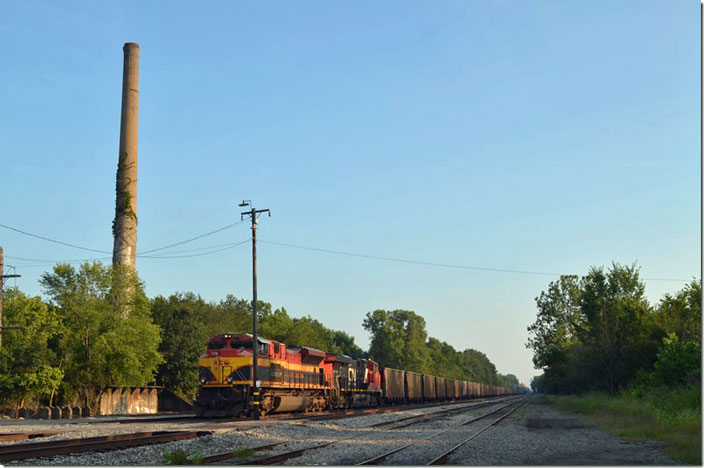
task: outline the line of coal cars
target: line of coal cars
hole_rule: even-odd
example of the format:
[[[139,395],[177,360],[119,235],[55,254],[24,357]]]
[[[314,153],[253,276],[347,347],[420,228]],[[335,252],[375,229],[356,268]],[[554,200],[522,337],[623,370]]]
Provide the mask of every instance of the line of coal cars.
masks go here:
[[[399,404],[409,402],[436,401],[464,399],[495,396],[513,394],[513,389],[485,384],[439,377],[408,371],[390,368],[381,368],[381,386],[384,400],[388,404]]]

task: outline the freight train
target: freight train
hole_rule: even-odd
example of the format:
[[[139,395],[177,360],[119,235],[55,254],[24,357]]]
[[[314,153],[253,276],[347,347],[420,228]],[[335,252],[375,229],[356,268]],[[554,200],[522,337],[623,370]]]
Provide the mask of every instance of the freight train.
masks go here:
[[[368,359],[354,359],[345,355],[329,353],[306,346],[289,346],[274,340],[259,338],[255,347],[251,334],[216,334],[208,340],[205,353],[199,357],[199,389],[195,404],[196,414],[205,417],[228,417],[246,415],[252,411],[254,405],[259,404],[261,414],[280,412],[317,411],[358,407],[367,407],[402,404],[417,402],[447,401],[479,397],[512,394],[513,389],[428,375],[390,368],[380,368],[376,362]],[[254,349],[258,354],[258,366],[257,373],[259,392],[253,392],[252,363]]]

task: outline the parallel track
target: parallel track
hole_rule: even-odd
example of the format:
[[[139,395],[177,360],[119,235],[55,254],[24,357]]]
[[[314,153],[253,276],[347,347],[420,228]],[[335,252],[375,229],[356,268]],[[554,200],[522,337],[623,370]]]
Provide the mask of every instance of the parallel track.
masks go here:
[[[365,429],[376,427],[387,426],[404,422],[402,425],[390,429],[396,429],[424,422],[430,419],[474,410],[481,407],[496,404],[497,401],[483,402],[473,405],[464,405],[460,408],[452,408],[448,410],[432,413],[425,413],[408,417],[373,424],[362,427]],[[297,457],[308,451],[314,450],[326,447],[336,443],[343,442],[348,440],[360,438],[359,433],[354,435],[334,440],[310,447],[303,448],[263,458],[247,461],[240,464],[247,465],[271,465]],[[214,463],[233,458],[232,454],[222,454],[209,457],[203,459],[204,464]],[[250,449],[256,452],[269,449],[293,441],[288,441],[264,446],[254,447]]]
[[[491,427],[499,423],[499,422],[507,417],[527,401],[523,400],[511,409],[506,413],[502,415],[483,428],[479,431],[473,434],[441,455],[437,457],[426,465],[440,465],[445,464],[449,461],[449,456],[459,448],[472,439]]]
[[[377,465],[384,461],[390,456],[404,450],[414,446],[419,443],[449,432],[466,425],[471,424],[512,406],[515,406],[504,415],[497,419],[477,433],[474,434],[439,457],[432,460],[429,464],[443,464],[447,461],[447,457],[455,450],[482,431],[495,424],[507,416],[518,407],[525,403],[525,400],[519,401],[520,402],[512,401],[490,412],[473,418],[469,420],[421,438],[413,442],[391,450],[380,455],[363,461],[355,465]]]
[[[212,434],[212,431],[153,431],[75,439],[67,439],[41,442],[5,445],[0,447],[0,462],[12,461],[84,452],[112,450],[162,443],[193,438]],[[285,414],[263,419],[304,420],[323,420],[349,418],[365,415],[398,412],[403,410],[446,406],[453,403],[436,403],[424,405],[415,405],[330,412],[326,414],[321,413],[298,415]],[[416,415],[369,425],[364,428],[378,427],[404,423],[391,429],[397,429],[426,421],[430,419],[472,410],[497,403],[497,401],[486,401],[478,400],[477,404],[463,405],[459,408],[452,408],[437,412],[426,412]],[[298,456],[307,451],[325,447],[335,443],[350,439],[359,438],[359,434],[315,446],[247,462],[246,464],[272,464]],[[99,421],[104,422],[129,423],[200,421],[220,422],[253,421],[244,419],[206,420],[193,417],[168,417],[164,418],[147,418],[119,421]],[[56,435],[52,432],[29,432],[13,434],[0,434],[0,441],[24,440]],[[203,458],[204,464],[216,463],[233,458],[233,453],[226,453]],[[249,448],[255,452],[271,449],[287,442],[282,442]]]
[[[43,442],[7,445],[0,447],[0,462],[14,461],[32,458],[49,457],[71,453],[97,451],[121,449],[132,447],[189,439],[212,434],[210,431],[187,431],[183,432],[167,431],[158,431],[156,432],[146,432],[74,439],[67,439]]]

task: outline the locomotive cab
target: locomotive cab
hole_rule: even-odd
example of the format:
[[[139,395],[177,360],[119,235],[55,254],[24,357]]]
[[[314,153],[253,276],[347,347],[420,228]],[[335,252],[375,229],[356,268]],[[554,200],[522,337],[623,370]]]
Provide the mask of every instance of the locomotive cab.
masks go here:
[[[195,407],[197,414],[204,416],[221,417],[234,416],[247,411],[252,381],[253,337],[247,334],[220,334],[212,337],[207,341],[205,353],[199,357],[199,377],[200,387],[196,401]],[[274,346],[271,341],[259,338],[257,347],[258,357],[262,360],[273,357]]]

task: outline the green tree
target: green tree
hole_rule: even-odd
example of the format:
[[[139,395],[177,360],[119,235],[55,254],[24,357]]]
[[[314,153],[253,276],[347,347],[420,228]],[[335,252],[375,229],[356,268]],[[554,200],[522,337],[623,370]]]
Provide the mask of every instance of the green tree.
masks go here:
[[[452,346],[433,337],[429,337],[426,346],[429,352],[430,362],[428,373],[442,377],[469,380],[470,373],[462,372],[468,368],[463,369],[460,363],[460,359],[457,351]]]
[[[691,341],[685,342],[681,342],[675,333],[672,333],[663,339],[663,345],[657,355],[657,360],[654,365],[655,369],[652,375],[653,382],[657,385],[673,386],[680,385],[690,385],[695,384],[699,386],[701,381],[701,348],[699,343]]]
[[[165,298],[158,295],[152,302],[152,315],[155,323],[162,328],[162,340],[158,350],[163,355],[164,361],[158,366],[157,382],[177,394],[187,399],[194,399],[198,386],[198,356],[203,353],[208,338],[203,322],[203,317],[208,313],[204,312],[213,306],[207,303],[193,293],[177,293]]]
[[[484,353],[473,349],[465,349],[460,356],[460,364],[464,370],[464,375],[467,380],[480,383],[493,384],[497,384],[497,372],[495,366]]]
[[[581,310],[585,323],[579,332],[581,341],[585,346],[585,356],[584,365],[589,374],[588,378],[598,387],[611,391],[628,382],[641,369],[652,366],[657,345],[649,339],[651,332],[648,327],[650,307],[645,296],[645,285],[640,281],[638,270],[635,265],[623,266],[614,263],[608,272],[604,272],[603,268],[592,268],[585,278],[581,302]]]
[[[673,295],[667,294],[661,300],[655,312],[655,321],[664,333],[668,335],[674,333],[680,342],[686,342],[690,341],[694,342],[701,343],[701,336],[702,332],[701,327],[702,320],[701,315],[701,300],[702,294],[700,281],[693,280],[681,290]]]
[[[582,288],[576,275],[562,275],[558,281],[550,283],[547,291],[543,291],[536,299],[538,312],[536,321],[528,327],[529,337],[527,347],[533,349],[533,362],[536,368],[549,367],[554,361],[562,358],[562,353],[577,341],[576,333],[582,328],[583,319],[580,308]]]
[[[48,306],[38,297],[29,297],[14,287],[4,290],[4,324],[23,327],[23,329],[11,330],[3,333],[3,345],[0,349],[0,403],[14,403],[16,407],[24,406],[27,402],[37,403],[42,400],[52,405],[54,395],[63,377],[62,364],[55,354],[49,347],[49,342],[62,332],[62,327],[56,311]]]
[[[372,335],[369,356],[383,366],[408,370],[416,372],[427,372],[431,366],[428,349],[426,343],[427,334],[425,328],[425,319],[411,311],[401,310],[388,311],[376,310],[367,314],[362,326]]]
[[[537,321],[528,328],[530,335],[527,347],[532,348],[534,365],[544,371],[541,383],[541,389],[554,392],[571,392],[591,389],[613,391],[631,381],[638,372],[642,373],[652,369],[662,332],[655,324],[656,320],[644,293],[644,288],[636,265],[624,266],[614,263],[608,271],[601,268],[592,267],[587,275],[579,280],[574,276],[563,276],[536,299],[538,310]]]
[[[56,347],[65,366],[65,378],[71,389],[75,390],[77,400],[94,407],[100,390],[108,386],[138,386],[152,382],[158,366],[163,360],[157,349],[160,341],[160,328],[152,322],[149,302],[143,291],[143,285],[132,271],[123,267],[111,268],[95,262],[82,264],[77,270],[69,264],[57,264],[52,272],[43,274],[40,282],[62,319],[64,332]],[[126,307],[130,314],[123,314]]]
[[[354,338],[345,332],[338,330],[334,330],[332,337],[333,352],[344,354],[356,359],[365,357],[366,353],[355,343]]]

